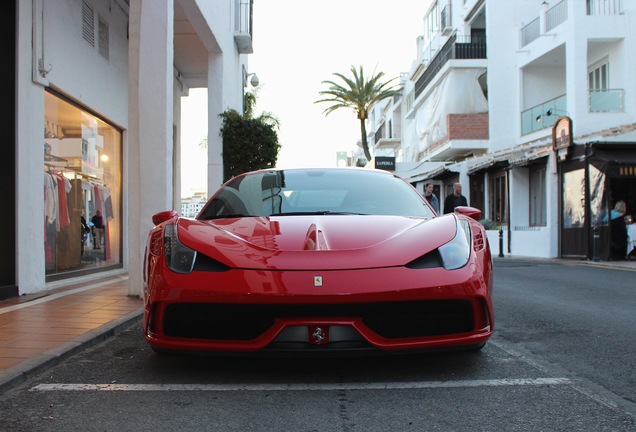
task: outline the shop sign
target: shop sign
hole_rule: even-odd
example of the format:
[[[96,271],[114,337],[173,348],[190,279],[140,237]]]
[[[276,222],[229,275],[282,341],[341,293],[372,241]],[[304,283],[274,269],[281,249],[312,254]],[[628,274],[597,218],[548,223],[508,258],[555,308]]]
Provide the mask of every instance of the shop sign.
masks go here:
[[[552,138],[554,151],[557,152],[558,160],[563,160],[567,157],[568,149],[572,144],[572,120],[568,117],[560,117],[555,123],[552,130]]]
[[[394,156],[390,157],[384,156],[378,156],[376,157],[375,158],[375,168],[378,169],[386,170],[391,171],[395,171],[395,158]]]
[[[625,177],[635,178],[636,176],[636,165],[631,164],[633,165],[617,165],[613,167],[613,173],[615,177],[622,177],[627,178]]]

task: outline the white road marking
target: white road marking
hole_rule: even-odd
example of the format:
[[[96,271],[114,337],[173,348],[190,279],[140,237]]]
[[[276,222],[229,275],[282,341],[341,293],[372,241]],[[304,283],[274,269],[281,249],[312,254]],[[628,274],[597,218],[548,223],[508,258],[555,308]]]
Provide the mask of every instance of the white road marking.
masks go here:
[[[371,383],[299,383],[277,384],[65,384],[59,383],[55,384],[40,384],[32,387],[30,391],[145,391],[155,392],[164,391],[168,392],[181,391],[214,391],[218,392],[235,391],[323,391],[346,390],[391,390],[414,389],[461,388],[515,386],[534,386],[567,385],[571,384],[571,380],[567,378],[521,378],[513,379],[473,380],[447,381],[403,382]]]

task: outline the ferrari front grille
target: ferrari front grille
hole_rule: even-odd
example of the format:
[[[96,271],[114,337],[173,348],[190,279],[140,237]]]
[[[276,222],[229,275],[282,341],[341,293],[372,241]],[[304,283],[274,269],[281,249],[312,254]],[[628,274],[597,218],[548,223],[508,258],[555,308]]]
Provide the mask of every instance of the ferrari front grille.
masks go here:
[[[188,303],[168,305],[165,312],[163,326],[165,335],[170,337],[223,340],[250,340],[257,337],[273,325],[276,318],[307,318],[352,317],[361,318],[364,324],[379,335],[386,338],[406,338],[436,336],[463,333],[473,331],[474,327],[473,310],[470,302],[463,300],[432,300],[424,301],[339,304],[297,305],[213,304],[194,304]]]

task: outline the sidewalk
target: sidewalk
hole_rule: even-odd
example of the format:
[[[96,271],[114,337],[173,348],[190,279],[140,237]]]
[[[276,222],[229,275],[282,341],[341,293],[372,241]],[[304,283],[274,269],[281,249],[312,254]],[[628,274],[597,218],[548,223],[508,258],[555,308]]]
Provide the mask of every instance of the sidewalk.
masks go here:
[[[0,394],[12,387],[19,385],[31,377],[84,349],[98,343],[124,329],[139,319],[143,312],[143,300],[128,295],[129,288],[128,275],[122,274],[62,288],[54,289],[0,301]]]
[[[141,299],[128,296],[129,283],[128,276],[124,274],[57,289],[0,301],[0,394],[80,351],[96,344],[126,328],[141,318],[143,307]],[[610,268],[620,268],[631,271],[636,271],[636,260],[605,262],[529,258],[508,256],[500,258],[495,255],[493,260],[557,262],[564,265],[586,265]]]

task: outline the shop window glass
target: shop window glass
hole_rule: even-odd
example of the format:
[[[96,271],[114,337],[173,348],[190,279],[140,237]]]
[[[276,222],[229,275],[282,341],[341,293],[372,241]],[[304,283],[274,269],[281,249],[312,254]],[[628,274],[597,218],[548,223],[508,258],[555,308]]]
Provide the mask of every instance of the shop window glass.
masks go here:
[[[120,130],[97,116],[69,102],[55,93],[46,91],[45,98],[44,145],[45,237],[45,260],[47,280],[53,280],[122,266],[121,253],[122,247],[121,174],[122,134]]]
[[[563,228],[580,228],[584,226],[585,220],[585,171],[582,169],[569,172],[563,174]]]
[[[588,174],[590,186],[590,199],[591,221],[596,226],[608,225],[608,216],[607,201],[605,198],[605,188],[606,178],[605,173],[597,168],[593,165],[589,165]]]

